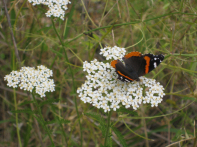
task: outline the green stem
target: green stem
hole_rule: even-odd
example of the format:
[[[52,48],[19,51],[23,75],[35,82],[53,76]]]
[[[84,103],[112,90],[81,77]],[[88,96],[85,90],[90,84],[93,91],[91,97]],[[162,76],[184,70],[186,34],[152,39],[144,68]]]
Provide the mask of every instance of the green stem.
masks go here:
[[[108,146],[107,145],[108,136],[110,139],[109,135],[109,131],[111,127],[110,124],[111,117],[112,111],[110,111],[108,112],[107,125],[107,130],[105,138],[104,147]]]
[[[193,134],[195,135],[193,147],[196,147],[197,145],[197,133]]]
[[[67,147],[68,145],[68,138],[67,140],[66,135],[64,129],[64,128],[61,121],[60,122],[61,118],[61,111],[60,110],[62,109],[59,109],[59,116],[57,116],[57,121],[58,119],[61,129],[61,130],[65,139],[66,145]],[[60,88],[59,101],[59,105],[61,102],[61,100],[62,88]],[[62,147],[63,145],[64,143],[62,138],[62,140]],[[51,106],[54,112],[55,112],[53,108],[53,105]]]
[[[87,16],[94,26],[97,27],[96,25],[89,15],[86,8],[84,3],[83,0],[81,0],[81,2],[83,6]]]
[[[52,23],[54,30],[56,34],[59,39],[62,46],[62,50],[64,51],[65,55],[66,62],[70,63],[68,59],[67,52],[65,50],[65,46],[60,36],[57,31],[54,23],[53,18],[51,18]],[[78,110],[77,103],[76,94],[74,94],[74,99],[75,107],[77,114],[79,124],[80,128],[81,142],[81,147],[83,143],[82,125],[81,127],[79,112]],[[76,89],[75,84],[73,72],[71,67],[69,63],[68,65],[68,69],[69,68],[71,74],[72,82],[73,86],[72,87],[74,92],[76,93]]]
[[[19,145],[21,147],[22,147],[21,139],[20,134],[20,132],[18,124],[18,113],[15,114],[16,120],[16,124],[17,134]],[[15,60],[16,58],[14,50],[12,50],[12,62],[13,70],[17,69],[16,68],[16,64]],[[13,88],[14,92],[14,100],[15,110],[16,112],[18,108],[17,107],[16,93],[15,88]]]
[[[22,145],[19,131],[18,122],[18,113],[15,113],[16,119],[16,124],[17,134],[18,138],[19,146],[22,147]],[[14,101],[15,107],[15,111],[17,111],[17,107],[16,94],[15,87],[14,89]]]
[[[102,16],[100,21],[99,26],[100,27],[104,17],[104,13],[105,14],[108,3],[108,0],[107,0],[105,6]]]
[[[34,91],[33,90],[32,95],[33,99],[35,103],[38,110],[38,112],[42,122],[42,124],[44,127],[44,128],[46,131],[52,144],[52,146],[56,147],[55,146],[54,143],[50,134],[50,132],[48,128],[45,123],[45,121],[42,115],[40,107],[36,100],[34,95]]]
[[[52,111],[54,114],[60,125],[62,133],[65,139],[66,146],[68,146],[68,138],[67,140],[66,135],[61,121],[62,118],[60,116],[60,110],[59,112],[59,116],[56,116],[54,107],[52,105],[51,107]],[[65,145],[64,142],[63,144]],[[63,146],[63,145],[62,144],[62,146]]]

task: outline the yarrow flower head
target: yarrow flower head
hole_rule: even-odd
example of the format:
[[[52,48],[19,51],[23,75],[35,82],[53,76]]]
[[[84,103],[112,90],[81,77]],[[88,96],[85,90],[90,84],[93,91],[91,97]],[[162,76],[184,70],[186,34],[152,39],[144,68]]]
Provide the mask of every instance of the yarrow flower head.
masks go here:
[[[153,79],[149,79],[144,77],[139,77],[140,81],[134,81],[130,83],[128,82],[123,82],[117,79],[118,76],[113,67],[108,63],[99,62],[95,59],[89,63],[86,60],[83,64],[83,70],[88,73],[86,76],[87,79],[83,85],[77,89],[77,93],[78,93],[81,100],[85,103],[89,103],[98,108],[102,108],[106,112],[112,110],[116,111],[118,109],[122,106],[126,108],[132,107],[136,111],[141,103],[150,103],[152,107],[154,106],[158,106],[159,102],[160,104],[164,95],[165,95],[163,86],[160,83]],[[125,48],[121,48],[116,46],[114,47],[106,47],[102,49],[100,54],[103,54],[107,60],[114,59],[120,59],[124,56],[126,51]]]
[[[45,97],[45,92],[55,91],[55,86],[54,81],[53,79],[49,79],[53,74],[52,70],[49,69],[42,65],[41,66],[37,66],[37,70],[33,67],[23,67],[19,70],[21,71],[13,71],[8,75],[7,75],[3,78],[8,82],[7,86],[15,88],[20,87],[20,89],[22,89],[26,90],[30,92],[35,88],[36,93],[40,95],[41,97]]]
[[[34,5],[43,4],[43,5],[47,5],[49,8],[49,10],[45,13],[47,17],[51,17],[52,16],[56,17],[60,17],[60,19],[64,20],[65,10],[69,9],[67,7],[67,5],[71,3],[69,0],[27,0]]]

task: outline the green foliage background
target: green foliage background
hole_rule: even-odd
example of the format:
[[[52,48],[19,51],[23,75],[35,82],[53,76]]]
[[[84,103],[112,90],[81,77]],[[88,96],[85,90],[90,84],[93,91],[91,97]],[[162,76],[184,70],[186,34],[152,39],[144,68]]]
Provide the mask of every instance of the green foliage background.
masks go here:
[[[196,103],[197,93],[197,26],[197,1],[193,0],[120,0],[84,0],[82,1],[72,0],[66,12],[65,20],[63,21],[57,18],[47,18],[45,15],[48,7],[40,5],[34,6],[26,1],[20,1],[12,0],[7,3],[8,11],[12,28],[9,28],[4,6],[1,0],[0,5],[1,10],[0,19],[0,111],[0,146],[17,146],[19,141],[17,136],[16,121],[17,117],[22,146],[26,147],[33,146],[52,146],[51,142],[43,126],[47,126],[50,132],[53,142],[55,146],[101,146],[104,142],[103,132],[105,135],[106,114],[88,104],[84,104],[77,96],[76,90],[85,80],[85,74],[82,69],[83,61],[90,61],[96,58],[100,61],[106,61],[99,53],[100,48],[107,46],[117,46],[127,48],[127,52],[138,51],[144,53],[165,54],[165,59],[159,67],[146,76],[150,78],[154,78],[164,86],[166,95],[160,105],[152,108],[150,105],[143,105],[135,112],[131,109],[118,112],[113,112],[111,121],[114,123],[110,134],[112,139],[110,144],[113,146],[130,146],[135,147],[144,146],[149,147],[177,146],[186,147],[191,146],[195,147],[197,138],[195,132],[197,132],[195,125],[197,117],[196,113],[197,111]],[[28,66],[35,67],[39,65],[44,65],[53,70],[54,74],[53,76],[56,86],[56,91],[52,93],[47,93],[46,98],[42,99],[37,98],[45,123],[37,116],[37,108],[27,93],[19,89],[14,90],[6,86],[6,83],[3,78],[13,70],[19,70],[21,66]],[[15,38],[21,62],[17,60],[12,39],[10,33],[11,29]]]

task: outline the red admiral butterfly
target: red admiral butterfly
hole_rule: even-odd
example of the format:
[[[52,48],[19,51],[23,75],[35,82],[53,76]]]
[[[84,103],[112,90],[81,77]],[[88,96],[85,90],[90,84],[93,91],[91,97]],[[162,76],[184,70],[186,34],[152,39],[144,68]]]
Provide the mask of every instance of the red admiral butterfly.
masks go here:
[[[115,68],[118,75],[118,79],[119,79],[124,82],[130,82],[135,80],[138,81],[140,80],[139,77],[144,75],[148,73],[154,69],[163,61],[164,57],[162,54],[157,55],[149,54],[142,55],[140,52],[130,52],[122,58],[124,62],[124,64],[119,60],[114,60],[111,62],[111,66]]]

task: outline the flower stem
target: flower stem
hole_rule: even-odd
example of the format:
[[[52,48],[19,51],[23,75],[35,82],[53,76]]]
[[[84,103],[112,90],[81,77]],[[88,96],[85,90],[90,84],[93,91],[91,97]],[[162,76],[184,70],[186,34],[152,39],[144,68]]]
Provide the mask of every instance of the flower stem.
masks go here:
[[[50,132],[45,123],[45,121],[42,115],[40,107],[37,102],[34,95],[34,90],[32,93],[32,96],[36,105],[37,109],[38,107],[38,112],[42,122],[42,124],[44,127],[44,128],[46,131],[48,135],[53,147],[55,147],[54,143],[50,134]]]
[[[195,135],[193,147],[196,147],[197,143],[197,133],[193,134]]]
[[[109,131],[111,127],[110,124],[112,111],[110,111],[108,112],[107,125],[107,129],[105,139],[104,146],[107,146],[107,142],[108,138],[110,139],[109,135]]]
[[[19,146],[22,147],[22,145],[19,131],[18,122],[18,113],[15,113],[16,119],[16,124],[17,134],[18,138]],[[17,107],[16,94],[15,87],[14,89],[14,101],[15,107],[15,111],[17,111]]]

